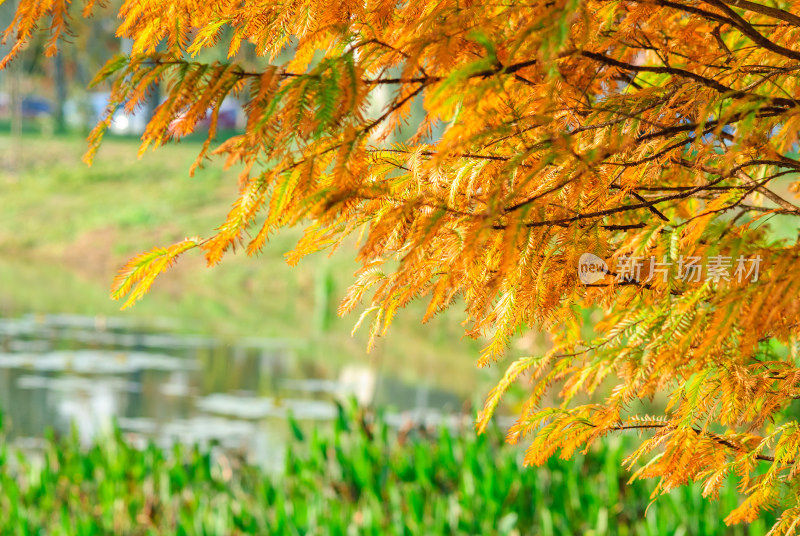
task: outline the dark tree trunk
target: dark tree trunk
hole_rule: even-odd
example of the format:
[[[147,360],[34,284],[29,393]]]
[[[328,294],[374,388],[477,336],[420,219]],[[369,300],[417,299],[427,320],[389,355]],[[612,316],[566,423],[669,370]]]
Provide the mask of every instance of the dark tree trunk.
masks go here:
[[[55,69],[56,100],[55,107],[55,126],[56,132],[65,132],[64,106],[67,99],[67,84],[63,51],[59,51],[54,57]]]

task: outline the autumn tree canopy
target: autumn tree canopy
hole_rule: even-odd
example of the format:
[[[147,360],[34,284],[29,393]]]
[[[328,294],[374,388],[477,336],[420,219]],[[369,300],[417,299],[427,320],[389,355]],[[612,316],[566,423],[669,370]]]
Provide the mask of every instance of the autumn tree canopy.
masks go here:
[[[479,363],[496,361],[520,330],[547,330],[554,341],[549,352],[516,361],[490,396],[477,424],[482,430],[509,385],[520,380],[531,393],[508,439],[528,441],[527,462],[538,465],[556,452],[565,457],[613,432],[635,429],[643,442],[629,460],[647,462],[634,476],[660,478],[659,493],[696,480],[710,497],[734,473],[746,498],[726,522],[752,521],[765,507],[783,512],[772,533],[795,534],[800,520],[800,425],[795,400],[800,394],[797,216],[791,192],[799,187],[797,147],[800,124],[800,2],[782,0],[566,0],[515,2],[340,0],[264,1],[126,0],[119,11],[118,36],[133,38],[132,54],[109,61],[95,81],[112,84],[112,102],[104,119],[90,135],[89,163],[117,107],[139,108],[155,80],[167,96],[143,134],[141,151],[184,137],[211,110],[211,130],[196,164],[213,155],[243,166],[240,195],[214,235],[154,249],[135,258],[117,276],[112,293],[130,305],[182,254],[199,249],[213,266],[237,245],[257,254],[280,227],[299,225],[306,230],[288,262],[358,235],[360,269],[340,312],[358,310],[377,336],[385,332],[398,310],[413,300],[428,300],[427,318],[456,303],[465,308],[469,336],[491,336]],[[50,52],[70,33],[70,17],[97,15],[100,2],[86,0],[80,11],[59,0],[23,0],[4,37],[15,45],[3,68],[38,30],[49,34]],[[246,102],[247,131],[213,146],[219,104],[231,94]],[[204,65],[195,56],[206,47],[227,47],[230,61]],[[397,136],[415,101],[425,108],[412,136]],[[245,48],[259,55],[254,67],[237,61]]]

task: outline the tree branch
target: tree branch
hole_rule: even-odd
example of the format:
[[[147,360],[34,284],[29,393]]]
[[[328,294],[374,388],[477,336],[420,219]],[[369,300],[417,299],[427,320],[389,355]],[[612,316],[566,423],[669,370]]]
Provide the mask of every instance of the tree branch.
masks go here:
[[[786,11],[769,6],[759,4],[746,0],[721,0],[725,3],[742,9],[771,17],[786,22],[795,26],[800,26],[800,17]]]
[[[692,426],[691,430],[699,436],[706,436],[721,445],[746,455],[750,455],[750,451],[745,450],[741,445],[738,445],[723,437],[710,432],[705,432]],[[659,424],[655,423],[645,423],[647,424],[625,425],[619,425],[608,427],[608,430],[618,431],[644,429],[657,429],[672,428],[678,430],[674,424],[668,423]],[[754,457],[759,461],[775,462],[775,458],[772,456],[758,454]],[[791,465],[795,462],[787,462],[787,465]]]

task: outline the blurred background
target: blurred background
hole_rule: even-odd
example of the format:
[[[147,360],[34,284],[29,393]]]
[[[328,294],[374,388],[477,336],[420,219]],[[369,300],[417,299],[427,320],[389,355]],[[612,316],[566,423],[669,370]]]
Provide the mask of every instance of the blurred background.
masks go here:
[[[9,419],[8,434],[16,441],[34,445],[48,426],[65,433],[73,420],[86,441],[114,419],[133,438],[154,438],[161,442],[222,440],[264,465],[279,464],[287,411],[308,422],[330,420],[337,400],[354,396],[361,404],[387,407],[389,423],[410,419],[437,422],[453,414],[471,414],[500,375],[500,367],[478,370],[475,360],[484,342],[464,338],[460,306],[422,326],[423,303],[405,312],[371,353],[366,353],[367,328],[350,336],[358,315],[339,318],[335,313],[355,270],[355,247],[308,258],[293,270],[283,260],[302,232],[292,228],[276,236],[257,259],[238,253],[209,270],[200,255],[187,257],[160,279],[145,300],[125,312],[108,295],[116,270],[134,254],[193,235],[208,236],[224,219],[237,191],[237,173],[211,161],[192,178],[187,173],[207,133],[208,123],[200,125],[196,134],[137,159],[138,139],[163,92],[154,86],[146,105],[132,115],[118,109],[92,168],[82,163],[86,135],[104,113],[109,99],[108,87],[87,88],[94,74],[111,56],[130,50],[130,43],[115,37],[115,18],[74,19],[75,36],[52,57],[45,57],[43,40],[33,42],[0,76],[0,186],[3,198],[0,227],[0,402]],[[240,101],[227,99],[220,112],[218,142],[242,130],[245,120]],[[0,4],[0,24],[10,22],[13,3]],[[224,60],[224,51],[206,51],[199,61]],[[236,60],[257,65],[261,61],[248,49]],[[534,342],[530,335],[519,344],[526,349]]]

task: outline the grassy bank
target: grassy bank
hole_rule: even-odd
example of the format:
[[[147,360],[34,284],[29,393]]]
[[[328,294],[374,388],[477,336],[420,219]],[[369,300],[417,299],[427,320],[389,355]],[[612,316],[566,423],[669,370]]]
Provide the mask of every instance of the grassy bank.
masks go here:
[[[149,295],[132,309],[121,313],[107,292],[116,270],[131,256],[157,245],[164,245],[189,235],[209,235],[224,219],[237,190],[237,173],[212,162],[192,178],[187,172],[201,146],[191,142],[168,146],[137,159],[138,140],[108,138],[90,169],[79,160],[87,145],[81,136],[44,138],[29,135],[16,147],[8,136],[0,136],[0,155],[14,150],[14,167],[0,170],[0,186],[4,208],[0,215],[0,308],[7,314],[30,312],[55,312],[120,316],[144,322],[156,316],[177,320],[183,330],[216,334],[225,337],[250,336],[313,339],[326,359],[344,361],[378,361],[394,373],[408,378],[445,378],[465,393],[484,393],[490,382],[481,383],[474,365],[481,343],[464,339],[458,311],[421,327],[421,308],[401,313],[395,327],[372,355],[366,356],[366,333],[349,336],[357,316],[338,318],[335,311],[353,277],[355,250],[342,250],[329,260],[324,254],[304,260],[296,269],[286,265],[283,256],[300,237],[300,229],[290,229],[275,236],[257,259],[235,254],[213,269],[207,269],[201,255],[189,255],[158,281]]]
[[[602,535],[763,534],[772,519],[759,520],[749,526],[726,527],[721,520],[740,500],[733,486],[727,486],[716,503],[701,498],[699,486],[677,490],[648,506],[653,481],[624,486],[629,475],[619,468],[629,444],[621,436],[584,456],[579,455],[570,461],[552,460],[539,470],[524,470],[519,464],[521,449],[505,445],[497,430],[477,438],[469,427],[461,431],[408,429],[396,434],[378,417],[343,411],[330,432],[307,434],[292,422],[296,437],[289,447],[283,475],[271,475],[232,457],[193,446],[179,446],[167,453],[152,445],[140,450],[130,447],[119,431],[85,449],[74,438],[48,439],[39,463],[14,455],[0,442],[0,534],[94,535],[227,534],[407,534]]]

